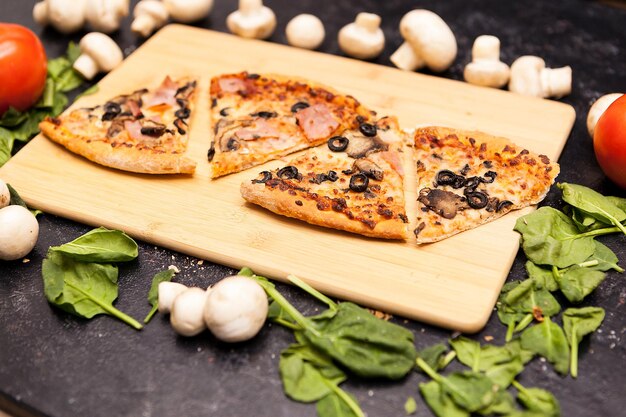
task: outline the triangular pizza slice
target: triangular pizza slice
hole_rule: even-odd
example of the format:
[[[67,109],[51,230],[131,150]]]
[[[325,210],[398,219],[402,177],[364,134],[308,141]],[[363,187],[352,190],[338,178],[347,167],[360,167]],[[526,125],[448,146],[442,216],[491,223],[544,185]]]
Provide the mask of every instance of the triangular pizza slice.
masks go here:
[[[195,170],[196,163],[185,155],[187,149],[189,128],[188,124],[193,111],[196,86],[196,81],[187,78],[174,81],[167,77],[157,89],[140,89],[129,94],[120,95],[94,107],[76,109],[57,117],[49,117],[40,123],[40,129],[50,139],[64,146],[71,151],[99,164],[126,171],[154,174],[192,174]]]
[[[279,214],[298,219],[313,224],[379,238],[402,239],[407,238],[408,220],[406,215],[403,183],[404,173],[403,133],[398,127],[396,118],[385,117],[375,122],[369,128],[343,131],[327,140],[327,144],[310,150],[288,162],[286,166],[270,171],[263,171],[255,178],[241,184],[241,194],[246,200]]]
[[[441,127],[427,127],[416,130],[414,135],[415,155],[417,170],[418,213],[415,233],[418,243],[435,242],[494,220],[513,210],[539,203],[546,195],[559,172],[559,166],[544,155],[538,155],[513,143],[508,139],[493,136],[480,132],[464,131]]]
[[[244,73],[226,74],[212,78],[210,87],[211,103],[211,123],[214,135],[208,154],[213,178],[244,170],[297,151],[320,145],[346,129],[357,129],[361,126],[371,126],[375,113],[367,109],[351,96],[340,94],[328,87],[302,79],[277,75],[263,75]]]

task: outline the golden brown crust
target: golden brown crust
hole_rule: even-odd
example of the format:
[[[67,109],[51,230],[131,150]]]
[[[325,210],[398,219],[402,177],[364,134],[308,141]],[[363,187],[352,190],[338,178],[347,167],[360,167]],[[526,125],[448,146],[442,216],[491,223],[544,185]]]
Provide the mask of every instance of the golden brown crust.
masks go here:
[[[39,126],[42,132],[50,139],[62,145],[71,151],[101,165],[122,170],[139,173],[158,174],[193,174],[197,165],[194,161],[183,155],[162,153],[160,154],[134,148],[118,147],[113,147],[107,142],[76,136],[62,126],[56,125],[48,120],[44,120]]]
[[[400,149],[403,141],[403,134],[398,128],[395,118],[386,118],[379,121],[376,137],[365,137],[357,130],[343,133],[348,142],[344,150],[333,149],[328,145],[312,149],[290,161],[288,165],[278,170],[261,172],[256,179],[242,183],[241,192],[243,198],[276,213],[305,221],[309,223],[374,237],[390,239],[407,239],[407,219],[405,207],[403,181],[405,169]]]
[[[418,243],[435,242],[494,220],[513,210],[539,203],[546,195],[559,172],[559,166],[544,155],[537,155],[515,144],[508,139],[474,131],[466,131],[441,127],[427,127],[416,130],[414,138],[417,175],[418,209],[416,235]],[[439,182],[437,174],[445,172],[444,180]],[[447,181],[446,178],[454,177],[455,181]]]
[[[175,82],[166,77],[161,86],[153,90],[141,89],[130,94],[114,97],[105,104],[91,108],[81,108],[73,110],[56,118],[47,118],[40,123],[40,129],[48,138],[64,146],[69,150],[104,166],[137,173],[160,174],[194,174],[196,163],[185,155],[188,139],[188,124],[193,113],[195,97],[195,81],[185,78]],[[154,133],[144,133],[144,128],[152,129]]]
[[[297,151],[320,145],[333,135],[339,134],[344,130],[358,127],[358,120],[371,122],[375,113],[364,107],[355,99],[348,95],[344,95],[325,85],[298,77],[293,77],[275,74],[249,74],[245,72],[234,74],[225,74],[211,79],[211,119],[214,135],[210,150],[212,174],[214,178],[243,170],[284,156]],[[316,126],[327,126],[327,130],[311,136],[299,122],[297,112],[292,112],[292,106],[298,102],[305,102],[311,106],[322,106],[320,115],[324,120]],[[240,138],[237,133],[242,131],[249,135],[256,133],[256,137]],[[259,117],[257,112],[274,113],[271,117]]]

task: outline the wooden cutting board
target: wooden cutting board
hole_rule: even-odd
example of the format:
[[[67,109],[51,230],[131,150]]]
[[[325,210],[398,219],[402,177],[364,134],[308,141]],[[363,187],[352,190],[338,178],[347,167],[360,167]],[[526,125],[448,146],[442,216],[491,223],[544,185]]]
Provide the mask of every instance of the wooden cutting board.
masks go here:
[[[404,128],[431,123],[478,130],[509,137],[518,144],[555,159],[560,155],[576,116],[572,107],[558,102],[523,97],[503,91],[472,86],[465,83],[403,71],[351,59],[303,50],[180,25],[170,25],[155,35],[99,83],[100,91],[77,102],[80,107],[103,102],[115,95],[130,92],[142,86],[157,86],[165,75],[198,77],[200,95],[191,133],[189,155],[199,162],[195,176],[152,176],[127,173],[101,167],[71,153],[42,137],[37,137],[0,170],[0,177],[12,184],[32,207],[91,225],[120,229],[141,240],[237,268],[244,266],[281,281],[293,273],[325,293],[388,312],[467,332],[478,331],[486,322],[518,249],[518,236],[512,229],[517,217],[530,209],[510,215],[489,224],[435,244],[418,246],[413,242],[383,241],[317,227],[282,217],[245,203],[239,194],[239,184],[256,176],[260,168],[211,181],[206,156],[210,141],[208,88],[210,77],[223,73],[243,71],[291,74],[319,81],[358,98],[363,103],[383,114],[395,114]],[[407,201],[415,201],[415,189],[407,184]]]

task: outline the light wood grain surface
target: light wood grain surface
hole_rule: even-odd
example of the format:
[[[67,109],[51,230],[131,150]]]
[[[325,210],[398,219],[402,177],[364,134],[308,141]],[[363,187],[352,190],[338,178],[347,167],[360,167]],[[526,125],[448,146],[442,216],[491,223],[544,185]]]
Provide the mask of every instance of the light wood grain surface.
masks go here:
[[[308,225],[246,204],[239,194],[239,184],[254,177],[260,168],[211,181],[206,156],[211,137],[208,116],[208,88],[210,77],[221,73],[242,71],[292,74],[322,82],[351,95],[383,114],[395,114],[404,128],[433,124],[478,130],[509,137],[518,144],[557,159],[573,126],[574,112],[570,106],[556,102],[523,97],[503,91],[397,70],[359,61],[172,24],[155,35],[125,61],[123,65],[101,81],[99,93],[83,98],[77,105],[97,104],[112,96],[146,86],[157,86],[165,75],[198,77],[200,95],[192,127],[189,155],[199,162],[195,176],[152,176],[126,173],[98,166],[38,136],[0,170],[0,176],[19,190],[28,203],[45,211],[92,225],[121,229],[142,240],[233,267],[249,266],[258,273],[283,281],[291,272],[325,293],[396,314],[467,332],[477,331],[486,323],[518,248],[518,235],[511,230],[519,213],[435,244],[418,246],[413,242],[382,241]],[[406,184],[407,201],[415,201],[415,186]]]

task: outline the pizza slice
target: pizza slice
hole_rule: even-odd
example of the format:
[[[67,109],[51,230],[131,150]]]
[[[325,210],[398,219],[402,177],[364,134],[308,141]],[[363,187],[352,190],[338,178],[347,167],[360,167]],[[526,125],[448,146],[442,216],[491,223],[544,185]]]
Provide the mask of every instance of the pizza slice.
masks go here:
[[[187,79],[173,81],[167,76],[160,86],[154,90],[140,89],[130,94],[117,96],[100,105],[93,107],[76,109],[57,117],[49,117],[40,123],[40,129],[50,139],[64,146],[71,151],[99,164],[122,170],[140,173],[159,174],[194,173],[196,163],[185,155],[188,142],[189,122],[194,106],[196,81]]]
[[[480,132],[463,131],[440,127],[428,127],[416,130],[414,135],[415,157],[417,164],[417,179],[418,209],[415,233],[418,243],[435,242],[494,220],[513,210],[536,204],[543,200],[559,172],[559,166],[544,155],[539,155],[515,145],[507,139],[493,136]]]
[[[403,133],[398,127],[396,119],[387,117],[375,122],[370,131],[348,130],[328,139],[326,145],[311,149],[289,162],[287,166],[271,171],[263,171],[253,180],[242,183],[241,192],[244,199],[276,213],[308,222],[313,224],[379,238],[402,239],[407,238],[407,222],[403,184],[404,174],[402,145]]]
[[[353,97],[340,94],[330,88],[308,81],[276,75],[261,75],[244,73],[222,75],[212,78],[210,87],[211,103],[211,120],[214,136],[208,155],[214,178],[243,170],[303,149],[320,145],[347,129],[371,128],[375,113],[365,108]]]

